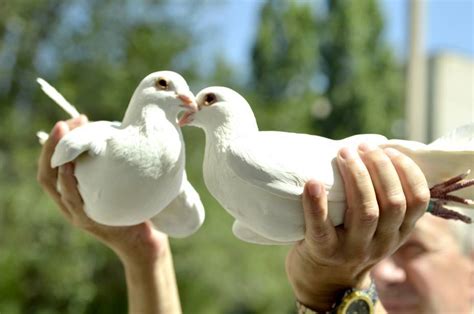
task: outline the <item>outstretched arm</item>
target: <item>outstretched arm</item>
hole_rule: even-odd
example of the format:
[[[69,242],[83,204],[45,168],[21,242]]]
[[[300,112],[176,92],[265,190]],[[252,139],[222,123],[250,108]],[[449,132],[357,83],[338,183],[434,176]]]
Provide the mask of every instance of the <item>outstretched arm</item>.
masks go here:
[[[39,161],[38,180],[43,188],[56,203],[68,222],[92,235],[114,251],[123,263],[127,285],[129,308],[129,313],[181,313],[179,298],[172,260],[172,256],[167,236],[153,228],[151,222],[145,222],[139,225],[124,227],[112,227],[99,224],[90,219],[85,213],[83,207],[83,202],[77,188],[77,183],[74,173],[74,163],[68,163],[58,168],[51,168],[50,163],[51,157],[58,142],[68,131],[88,122],[85,115],[65,122],[61,121],[57,123],[53,129],[49,138],[44,145]],[[59,185],[61,193],[56,189]]]
[[[369,272],[373,266],[385,257],[391,255],[405,240],[427,207],[430,196],[426,181],[421,171],[415,163],[406,156],[394,150],[383,150],[363,144],[356,153],[344,148],[339,153],[337,159],[340,170],[344,180],[348,205],[343,226],[334,227],[328,216],[328,203],[323,185],[315,181],[308,182],[305,187],[303,198],[306,227],[304,240],[294,245],[287,257],[286,266],[288,277],[298,301],[307,307],[317,311],[328,311],[341,297],[345,290],[352,288],[366,289],[370,283]],[[378,301],[376,311],[381,313],[385,312]]]

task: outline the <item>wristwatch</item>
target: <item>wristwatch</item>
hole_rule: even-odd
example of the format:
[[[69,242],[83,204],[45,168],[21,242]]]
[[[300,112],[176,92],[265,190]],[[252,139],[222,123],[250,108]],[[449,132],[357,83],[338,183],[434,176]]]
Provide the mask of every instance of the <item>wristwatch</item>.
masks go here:
[[[322,312],[318,312],[306,307],[302,304],[297,301],[296,303],[298,311],[298,314],[375,314],[375,305],[378,299],[378,296],[376,291],[374,282],[372,280],[369,288],[361,290],[362,289],[348,289],[344,294],[340,301],[333,304],[331,311]]]

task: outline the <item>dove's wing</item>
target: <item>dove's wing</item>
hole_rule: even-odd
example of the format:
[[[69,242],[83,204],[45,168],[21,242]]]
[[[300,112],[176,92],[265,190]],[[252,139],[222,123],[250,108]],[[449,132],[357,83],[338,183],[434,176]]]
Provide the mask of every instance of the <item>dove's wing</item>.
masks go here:
[[[43,92],[47,95],[54,101],[74,119],[80,115],[76,108],[72,105],[52,86],[42,78],[37,78],[37,82],[41,85]],[[42,131],[38,131],[36,134],[41,145],[43,145],[47,140],[49,136],[46,132]]]
[[[51,166],[54,168],[76,159],[80,155],[85,152],[89,152],[90,155],[96,156],[104,152],[106,148],[107,141],[118,129],[121,124],[117,122],[101,121],[96,122],[92,122],[75,129],[68,133],[61,139],[56,148],[51,160]]]
[[[285,242],[272,240],[261,235],[254,231],[249,227],[240,221],[235,219],[232,229],[233,232],[236,237],[243,241],[255,244],[270,245],[289,245],[294,243],[294,241]]]
[[[260,188],[284,198],[299,200],[303,191],[304,185],[309,179],[316,179],[324,184],[328,193],[328,200],[333,201],[345,201],[345,193],[335,158],[339,149],[345,146],[355,146],[362,142],[371,142],[378,144],[387,140],[384,136],[373,134],[356,135],[339,141],[313,135],[283,132],[268,131],[255,133],[250,137],[242,137],[233,141],[227,154],[227,163],[237,177]]]
[[[227,153],[227,163],[234,173],[243,180],[260,188],[284,198],[299,200],[301,196],[305,182],[312,178],[321,181],[328,189],[334,185],[334,177],[332,163],[337,151],[337,142],[323,137],[301,134],[270,131],[272,132],[259,132],[249,137],[239,138],[233,141]],[[337,198],[336,193],[344,191],[333,191],[333,195]]]
[[[41,78],[37,78],[37,82],[41,85],[43,92],[47,95],[69,114],[72,118],[76,118],[80,115],[76,108],[69,103],[56,89],[43,79]]]
[[[173,237],[180,238],[188,236],[197,231],[204,222],[205,214],[203,205],[197,192],[184,175],[182,190],[178,196],[165,208],[157,215],[150,219],[157,229]]]

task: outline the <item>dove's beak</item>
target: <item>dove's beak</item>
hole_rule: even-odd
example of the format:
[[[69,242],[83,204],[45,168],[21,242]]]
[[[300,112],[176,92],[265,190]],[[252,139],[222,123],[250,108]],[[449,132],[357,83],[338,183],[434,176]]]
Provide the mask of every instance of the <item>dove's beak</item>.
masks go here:
[[[198,110],[198,107],[196,103],[194,95],[190,92],[185,92],[181,93],[177,93],[177,98],[182,101],[182,105],[179,105],[189,111],[193,111],[194,112]]]
[[[193,111],[186,111],[181,117],[178,122],[180,127],[182,127],[189,124],[193,121],[195,112]]]

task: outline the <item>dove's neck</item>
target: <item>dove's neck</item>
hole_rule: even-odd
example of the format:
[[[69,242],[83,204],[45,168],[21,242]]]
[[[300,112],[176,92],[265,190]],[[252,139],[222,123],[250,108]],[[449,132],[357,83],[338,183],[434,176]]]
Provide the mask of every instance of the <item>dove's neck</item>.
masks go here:
[[[206,150],[216,149],[218,152],[222,152],[226,151],[228,147],[232,142],[233,139],[245,136],[251,136],[259,131],[257,124],[255,120],[249,121],[247,123],[243,123],[243,121],[237,121],[240,119],[234,119],[234,121],[224,123],[214,128],[210,129],[205,129],[206,139]]]
[[[122,123],[122,127],[124,128],[128,126],[138,126],[136,127],[156,125],[161,123],[166,120],[172,124],[179,130],[179,126],[176,117],[177,113],[173,112],[168,112],[164,110],[156,104],[150,104],[142,106],[134,106],[132,103],[128,108],[124,116]]]

